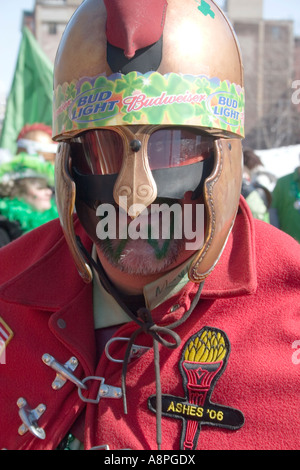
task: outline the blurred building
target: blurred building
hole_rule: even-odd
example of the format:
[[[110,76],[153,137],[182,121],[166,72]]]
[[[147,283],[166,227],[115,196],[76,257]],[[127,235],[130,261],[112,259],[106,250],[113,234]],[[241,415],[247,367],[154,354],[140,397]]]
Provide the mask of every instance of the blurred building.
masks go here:
[[[296,57],[295,50],[296,44],[293,30],[294,26],[292,21],[263,20],[263,0],[227,0],[226,5],[227,14],[234,28],[240,43],[244,63],[246,98],[246,136],[245,145],[258,149],[269,148],[298,143],[300,142],[299,124],[300,116],[298,111],[291,101],[292,91],[292,83],[296,75]]]
[[[295,51],[294,60],[295,66],[294,77],[295,81],[299,81],[300,79],[300,37],[296,37],[295,40]],[[300,117],[300,103],[296,104],[294,102],[294,104],[297,108],[299,115]],[[299,85],[297,86],[298,90],[300,88]],[[299,94],[296,95],[299,96]],[[300,138],[299,141],[300,143]]]
[[[49,59],[54,63],[56,52],[63,32],[69,20],[74,12],[82,2],[84,0],[35,0],[35,7],[33,12],[24,11],[23,20],[23,24],[29,27]]]
[[[238,19],[258,20],[263,18],[263,0],[251,0],[251,2],[247,1],[239,0],[227,0],[226,4],[224,7],[227,11],[229,18],[233,20]]]

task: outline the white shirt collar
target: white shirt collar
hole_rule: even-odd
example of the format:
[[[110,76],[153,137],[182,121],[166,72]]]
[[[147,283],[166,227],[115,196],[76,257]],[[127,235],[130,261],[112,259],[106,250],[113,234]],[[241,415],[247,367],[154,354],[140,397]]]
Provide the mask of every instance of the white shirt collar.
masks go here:
[[[144,286],[143,293],[146,307],[152,310],[176,294],[189,282],[188,271],[193,258],[191,258],[158,279]],[[93,281],[93,295],[94,317],[95,329],[121,324],[132,321],[112,296],[105,290],[100,281],[97,273],[94,272]],[[93,259],[96,259],[96,249],[94,244],[92,252]]]

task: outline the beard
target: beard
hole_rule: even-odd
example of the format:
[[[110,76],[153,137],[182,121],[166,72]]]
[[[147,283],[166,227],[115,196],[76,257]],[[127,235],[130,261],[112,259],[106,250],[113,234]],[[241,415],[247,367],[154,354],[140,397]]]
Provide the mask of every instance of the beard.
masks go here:
[[[122,238],[113,237],[109,237],[109,233],[105,239],[98,239],[96,243],[99,250],[109,263],[120,271],[124,273],[140,275],[149,275],[159,273],[166,270],[170,266],[175,263],[179,255],[184,248],[184,239],[174,237],[175,225],[174,218],[163,219],[163,214],[153,218],[147,210],[146,212],[141,214],[135,219],[128,222],[127,218],[125,233],[121,230],[123,234]],[[120,227],[117,220],[118,230],[119,235]],[[134,225],[134,229],[132,232],[132,225]]]
[[[185,200],[167,200],[167,205],[163,206],[166,201],[160,198],[155,201],[159,208],[155,204],[148,207],[147,212],[141,212],[138,217],[131,219],[125,211],[116,205],[106,205],[98,202],[92,206],[78,200],[76,202],[76,208],[80,221],[91,239],[95,243],[99,259],[109,268],[109,265],[121,274],[132,275],[136,277],[159,276],[189,258],[198,248],[189,247],[187,241],[192,239],[189,233],[185,231],[185,205],[190,206],[192,202],[196,206],[198,201],[192,201],[188,192]],[[187,222],[192,222],[191,230],[195,229],[193,222],[195,214],[188,211]],[[99,214],[98,208],[102,208]],[[159,217],[155,217],[158,211]]]
[[[115,267],[120,271],[124,273],[140,275],[145,276],[162,272],[166,270],[170,266],[175,263],[179,255],[183,248],[184,241],[179,239],[165,240],[147,240],[141,239],[133,240],[129,239],[123,240],[113,240],[108,239],[104,240],[98,240],[97,247],[111,265]]]

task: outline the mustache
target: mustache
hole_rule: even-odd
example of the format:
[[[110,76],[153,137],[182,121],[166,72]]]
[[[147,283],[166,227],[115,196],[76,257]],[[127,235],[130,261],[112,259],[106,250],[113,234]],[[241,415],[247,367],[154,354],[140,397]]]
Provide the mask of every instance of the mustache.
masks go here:
[[[132,274],[146,275],[158,273],[175,262],[179,254],[182,250],[182,240],[172,240],[168,245],[164,245],[161,250],[154,249],[147,240],[143,240],[144,243],[142,252],[136,249],[136,243],[134,246],[129,244],[129,240],[124,241],[122,240],[118,243],[114,240],[99,240],[95,243],[98,249],[113,266],[117,267],[120,272]],[[142,241],[139,239],[138,243]]]

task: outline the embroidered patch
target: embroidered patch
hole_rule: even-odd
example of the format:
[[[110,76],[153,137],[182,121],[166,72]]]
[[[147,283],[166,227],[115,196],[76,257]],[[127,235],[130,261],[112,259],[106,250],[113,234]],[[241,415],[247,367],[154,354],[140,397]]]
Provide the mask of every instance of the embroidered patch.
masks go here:
[[[0,364],[6,363],[5,362],[5,351],[8,344],[14,335],[12,330],[10,328],[0,316]]]
[[[162,415],[166,417],[181,419],[183,424],[181,437],[180,450],[196,450],[202,425],[212,426],[235,430],[240,429],[244,423],[244,417],[241,411],[230,407],[210,402],[210,398],[216,383],[226,368],[230,350],[230,344],[226,334],[221,330],[205,326],[201,331],[190,338],[185,345],[179,367],[183,380],[183,385],[185,393],[185,398],[168,395],[162,395]],[[156,412],[156,396],[152,395],[148,400],[148,406],[151,411]]]

